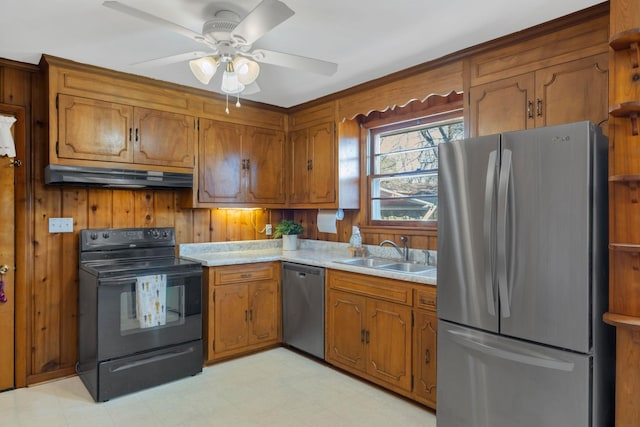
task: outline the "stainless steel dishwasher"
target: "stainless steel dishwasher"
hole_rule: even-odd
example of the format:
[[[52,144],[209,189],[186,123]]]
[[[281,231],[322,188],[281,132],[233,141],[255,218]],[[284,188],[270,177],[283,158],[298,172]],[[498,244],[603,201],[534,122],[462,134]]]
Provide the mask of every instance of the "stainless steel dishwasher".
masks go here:
[[[282,262],[283,328],[283,340],[285,344],[322,359],[324,359],[324,311],[325,287],[324,280],[325,272],[324,268],[286,262]]]

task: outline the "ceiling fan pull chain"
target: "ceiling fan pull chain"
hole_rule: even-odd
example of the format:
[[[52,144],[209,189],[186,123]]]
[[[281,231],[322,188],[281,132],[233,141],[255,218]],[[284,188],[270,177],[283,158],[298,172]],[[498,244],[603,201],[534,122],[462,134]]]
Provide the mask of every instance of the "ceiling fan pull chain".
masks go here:
[[[227,115],[229,114],[228,101],[228,94],[226,94],[226,106],[225,111]]]
[[[240,92],[238,92],[237,95],[237,100],[236,105],[235,103],[236,108],[240,108],[241,106],[239,99]]]

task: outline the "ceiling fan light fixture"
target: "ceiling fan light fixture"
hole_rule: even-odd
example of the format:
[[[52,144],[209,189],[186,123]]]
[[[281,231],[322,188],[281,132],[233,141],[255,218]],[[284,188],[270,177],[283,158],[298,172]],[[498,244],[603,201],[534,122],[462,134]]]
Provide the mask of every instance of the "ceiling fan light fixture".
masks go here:
[[[254,82],[257,78],[260,72],[260,67],[258,63],[248,58],[240,56],[233,59],[233,66],[238,76],[238,81],[242,84],[246,86]]]
[[[189,61],[189,65],[191,70],[194,75],[200,82],[207,85],[215,73],[219,64],[218,58],[210,57],[211,56]]]
[[[226,63],[226,68],[223,74],[222,79],[222,83],[221,90],[228,94],[238,94],[244,90],[246,86],[239,81],[238,76],[234,68],[232,61]]]

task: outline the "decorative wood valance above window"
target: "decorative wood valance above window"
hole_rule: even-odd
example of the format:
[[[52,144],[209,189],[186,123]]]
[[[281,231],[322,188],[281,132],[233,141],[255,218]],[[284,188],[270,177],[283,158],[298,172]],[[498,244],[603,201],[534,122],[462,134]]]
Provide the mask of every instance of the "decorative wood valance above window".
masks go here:
[[[340,120],[350,120],[359,115],[367,116],[374,111],[385,111],[406,105],[415,100],[422,101],[435,94],[445,96],[453,92],[463,92],[463,68],[462,61],[458,60],[394,81],[374,87],[370,90],[363,90],[338,100],[338,116]]]

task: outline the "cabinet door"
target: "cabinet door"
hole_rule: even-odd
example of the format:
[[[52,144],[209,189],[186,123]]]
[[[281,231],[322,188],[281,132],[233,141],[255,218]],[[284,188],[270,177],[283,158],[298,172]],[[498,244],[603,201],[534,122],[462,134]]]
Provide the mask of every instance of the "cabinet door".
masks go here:
[[[203,202],[243,202],[242,186],[243,164],[242,161],[243,127],[232,123],[219,122],[206,119],[200,119],[199,144],[199,188],[198,201]]]
[[[548,126],[587,120],[598,124],[608,119],[608,54],[606,53],[539,70],[535,73],[536,87],[536,127]]]
[[[415,310],[414,341],[414,392],[417,398],[433,408],[436,408],[436,385],[437,325],[437,318],[435,313],[422,310]]]
[[[534,75],[532,73],[472,87],[469,92],[470,124],[470,136],[489,135],[508,131],[523,130],[535,126],[535,106],[533,102],[534,80]]]
[[[135,129],[134,134],[134,163],[142,164],[181,167],[194,168],[194,156],[195,138],[194,117],[181,114],[142,108],[135,108],[134,113]]]
[[[327,306],[327,322],[326,327],[327,347],[326,351],[327,360],[361,371],[365,371],[365,353],[364,349],[365,343],[365,315],[366,301],[365,297],[353,295],[348,293],[331,290],[329,294],[329,302]]]
[[[280,328],[280,294],[278,290],[278,282],[274,280],[255,282],[249,285],[249,315],[250,323],[249,344],[255,344],[267,341],[278,340]]]
[[[133,149],[130,138],[133,128],[133,110],[131,106],[60,94],[58,98],[58,157],[68,159],[120,162],[130,163],[133,159]]]
[[[412,373],[411,360],[412,336],[412,326],[411,322],[412,308],[397,304],[379,301],[370,299],[367,303],[367,334],[365,339],[367,356],[367,373],[409,391],[411,390],[411,377]]]
[[[248,293],[248,288],[246,284],[241,284],[237,285],[232,285],[216,286],[215,291],[214,315],[215,319],[214,327],[215,331],[214,338],[214,348],[216,353],[220,353],[243,347],[248,345],[249,316]]]
[[[285,203],[284,172],[284,133],[273,130],[251,127],[246,127],[246,147],[244,157],[247,167],[244,174],[246,189],[245,201],[259,203]]]
[[[336,203],[336,150],[334,134],[334,125],[332,121],[327,123],[309,128],[308,148],[309,156],[309,203]]]
[[[288,201],[292,204],[305,203],[308,199],[308,179],[310,163],[309,162],[310,159],[307,151],[308,129],[302,129],[290,133],[289,138],[289,184]]]

